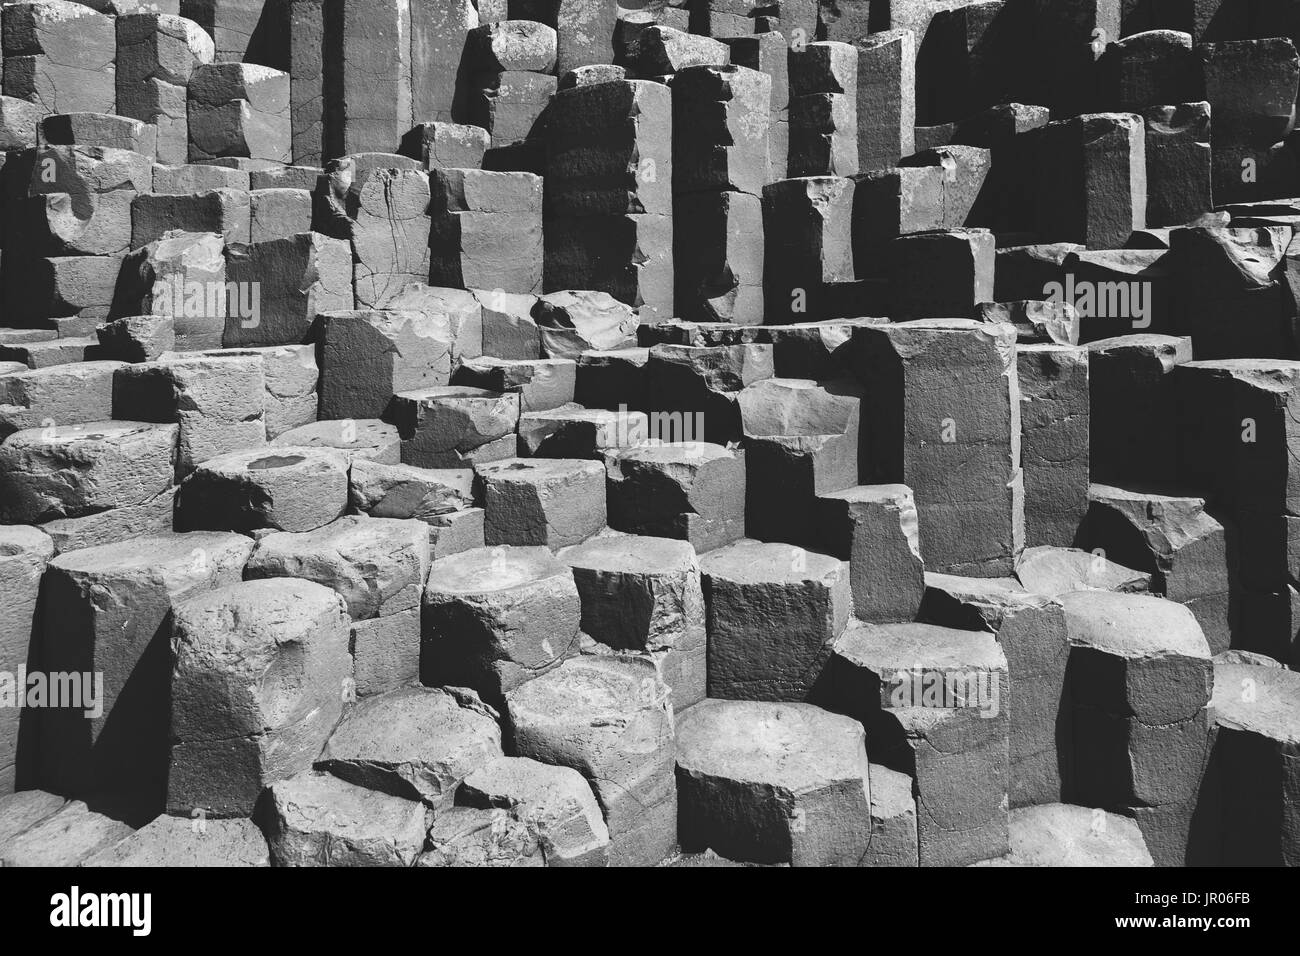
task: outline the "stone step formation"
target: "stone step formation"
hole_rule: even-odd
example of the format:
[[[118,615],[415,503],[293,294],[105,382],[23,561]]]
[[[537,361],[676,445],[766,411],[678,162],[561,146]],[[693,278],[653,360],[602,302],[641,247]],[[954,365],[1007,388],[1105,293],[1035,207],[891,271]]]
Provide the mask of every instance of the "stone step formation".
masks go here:
[[[611,0],[173,0],[158,5],[40,0],[3,5],[0,189],[0,865],[809,866],[1300,865],[1300,266],[1300,27],[1284,2],[1097,0],[669,0],[627,10]]]

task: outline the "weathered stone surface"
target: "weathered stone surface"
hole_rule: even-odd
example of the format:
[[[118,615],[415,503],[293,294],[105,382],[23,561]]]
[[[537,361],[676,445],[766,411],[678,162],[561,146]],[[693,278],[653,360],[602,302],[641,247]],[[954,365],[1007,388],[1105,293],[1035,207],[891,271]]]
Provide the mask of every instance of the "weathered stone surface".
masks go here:
[[[354,694],[364,696],[393,688],[418,678],[420,645],[420,602],[430,563],[430,537],[425,523],[411,519],[375,518],[346,515],[321,528],[303,533],[274,532],[261,537],[245,571],[246,579],[289,578],[310,580],[334,589],[344,598],[352,624],[350,645],[354,661]]]
[[[650,425],[652,438],[673,443],[705,442],[722,445],[738,442],[745,436],[738,394],[746,387],[772,376],[773,347],[765,344],[740,344],[724,346],[655,345],[651,347],[646,369],[647,402],[652,410]]]
[[[308,771],[270,785],[270,811],[266,830],[273,861],[278,866],[412,866],[425,841],[425,809],[423,804],[354,785],[327,773]]]
[[[42,619],[41,666],[53,672],[93,671],[102,674],[98,705],[86,709],[62,708],[47,711],[39,725],[39,780],[71,794],[119,792],[130,815],[151,819],[162,809],[167,780],[167,717],[169,702],[168,622],[173,603],[238,581],[252,544],[236,534],[161,535],[60,554],[51,562],[45,578]]]
[[[170,812],[187,816],[196,807],[217,816],[249,816],[263,789],[309,768],[339,718],[352,670],[348,653],[348,625],[344,601],[332,590],[310,581],[243,581],[193,596],[174,607],[171,636],[172,742],[167,801]]]
[[[1010,814],[1010,851],[1007,856],[990,864],[1027,867],[1147,867],[1155,866],[1138,825],[1130,818],[1098,809],[1057,803],[1016,809]]]
[[[533,360],[541,357],[539,331],[532,312],[538,301],[536,295],[509,293],[494,288],[490,291],[473,290],[473,294],[482,306],[482,354],[505,360]]]
[[[121,363],[114,361],[91,361],[63,364],[30,370],[25,366],[0,375],[0,436],[7,436],[18,430],[105,421],[113,418],[114,376]]]
[[[1015,574],[1028,591],[1050,597],[1056,597],[1076,591],[1097,590],[1133,593],[1149,593],[1152,575],[1129,568],[1109,559],[1106,555],[1070,548],[1043,546],[1025,549],[1017,560]]]
[[[434,559],[437,560],[448,556],[479,548],[484,547],[484,509],[477,507],[468,507],[463,509],[434,516],[430,523],[430,533]]]
[[[547,866],[605,866],[608,854],[609,833],[591,788],[579,772],[569,767],[548,765],[523,757],[499,757],[468,775],[457,793],[457,803],[464,806],[506,810],[535,836]]]
[[[1213,702],[1217,732],[1214,745],[1216,758],[1222,761],[1223,801],[1223,863],[1231,865],[1292,865],[1300,853],[1295,834],[1297,775],[1295,747],[1300,738],[1300,716],[1297,712],[1297,675],[1255,655],[1243,661],[1217,657],[1214,666],[1215,684]]]
[[[1080,547],[1152,575],[1151,592],[1188,606],[1196,616],[1214,654],[1228,649],[1231,638],[1230,600],[1237,578],[1236,554],[1229,542],[1231,533],[1205,510],[1205,499],[1150,493],[1096,484],[1089,489],[1090,508],[1076,540]],[[1253,576],[1256,586],[1267,587],[1277,582]]]
[[[1088,591],[1062,596],[1071,648],[1069,689],[1074,709],[1077,796],[1109,806],[1166,806],[1183,803],[1194,795],[1200,783],[1210,732],[1208,710],[1214,676],[1208,644],[1192,613],[1178,604],[1147,596]]]
[[[506,458],[502,460],[476,464],[475,470],[482,487],[486,512],[485,535],[487,545],[545,545],[553,550],[582,542],[606,526],[605,470],[599,462],[587,460]]]
[[[11,675],[25,672],[37,632],[38,622],[36,617],[40,584],[46,565],[55,553],[53,541],[43,531],[24,525],[8,525],[0,528],[0,658]],[[12,699],[0,715],[0,800],[13,792],[19,777],[27,775],[32,761],[23,740],[21,711]],[[11,676],[10,696],[26,692],[26,683]],[[19,764],[20,743],[24,766]]]
[[[1079,340],[1079,313],[1071,303],[1036,300],[1022,300],[1013,302],[981,302],[976,304],[973,317],[981,321],[997,324],[1010,324],[1016,327],[1018,345],[1055,345],[1070,346],[1077,345]]]
[[[1007,658],[992,635],[916,623],[852,626],[836,640],[825,693],[837,711],[860,717],[866,729],[870,759],[912,777],[915,794],[920,866],[963,865],[1006,853],[1009,779],[1009,747]]]
[[[490,142],[489,134],[481,127],[456,123],[435,121],[418,124],[403,140],[402,153],[422,161],[427,169],[476,169],[481,167]]]
[[[0,797],[0,836],[0,845],[6,845],[18,836],[33,826],[47,819],[68,804],[67,798],[39,790],[24,790],[16,793],[10,792]]]
[[[273,188],[250,191],[250,242],[261,242],[290,237],[310,232],[312,217],[312,195],[306,189]]]
[[[360,419],[385,417],[395,394],[446,385],[450,376],[451,333],[447,326],[429,314],[412,311],[351,311],[323,313],[316,318],[316,335],[320,345],[321,373],[319,414],[326,419]]]
[[[899,158],[913,154],[916,119],[916,50],[923,37],[906,28],[841,38],[856,45],[858,53],[856,101],[858,108],[857,130],[859,165],[864,172],[896,166]]]
[[[867,759],[862,725],[851,718],[826,712],[812,705],[709,700],[694,707],[678,720],[679,836],[684,850],[712,849],[733,859],[767,863],[790,861],[795,866],[859,865],[870,841],[870,800]]]
[[[1070,718],[1071,704],[1067,689],[1066,671],[1070,652],[1063,608],[1053,599],[1027,591],[1012,578],[979,579],[927,573],[925,597],[919,619],[950,627],[993,632],[1007,660],[1009,690],[1015,703],[1010,706],[1010,802],[1013,807],[1059,802],[1069,791],[1073,759]]]
[[[0,846],[0,864],[13,867],[70,867],[78,865],[91,856],[131,835],[133,829],[127,824],[91,810],[82,801],[72,801]]]
[[[709,695],[716,698],[789,701],[806,701],[831,654],[831,646],[849,619],[852,597],[845,563],[795,546],[744,540],[704,555],[701,565],[708,617]]]
[[[912,781],[910,776],[877,764],[869,767],[869,776],[871,796],[871,833],[867,851],[861,863],[868,866],[913,867],[919,866],[916,800],[913,795]]]
[[[827,175],[781,180],[763,187],[765,251],[764,266],[765,321],[774,323],[826,318],[826,285],[855,279],[852,243],[854,180]]]
[[[913,489],[920,523],[921,549],[929,568],[950,573],[988,575],[1009,574],[1024,541],[1023,480],[1020,473],[1021,407],[1014,355],[1014,328],[960,320],[924,320],[891,325],[854,328],[855,367],[868,388],[863,404],[872,411],[863,421],[863,457],[869,482],[902,483]]]
[[[857,485],[859,474],[861,387],[852,378],[819,383],[808,380],[771,378],[747,386],[736,396],[745,435],[748,470],[746,488],[747,533],[753,538],[811,546],[818,545],[817,496]]]
[[[361,169],[353,156],[330,164],[320,182],[329,188],[325,201],[338,224],[328,226],[319,209],[314,224],[318,230],[352,240],[354,260],[354,288],[358,306],[375,309],[387,308],[408,283],[427,282],[429,275],[430,190],[428,173],[418,169],[387,168]]]
[[[214,350],[195,353],[164,352],[157,357],[162,362],[188,358],[248,358],[260,362],[265,386],[262,405],[267,440],[272,440],[302,426],[315,422],[317,415],[317,383],[319,376],[315,347],[309,344]]]
[[[415,863],[416,867],[542,867],[547,865],[539,834],[514,810],[502,808],[484,808],[455,806],[440,812],[429,829],[426,841],[427,851],[421,854]]]
[[[1039,154],[1036,213],[1037,231],[1045,242],[1081,242],[1094,249],[1121,248],[1134,230],[1146,227],[1146,175],[1145,128],[1141,117],[1127,113],[1092,113],[1051,123],[1037,134]]]
[[[424,594],[424,625],[421,670],[424,683],[471,686],[496,706],[510,691],[556,667],[576,651],[582,605],[570,570],[545,548],[500,546],[479,548],[439,559],[432,564]]]
[[[387,464],[397,464],[400,460],[400,438],[395,426],[376,419],[344,420],[314,422],[291,429],[280,434],[271,443],[274,447],[335,449],[342,453],[350,464],[362,459]]]
[[[520,415],[519,429],[520,451],[532,457],[557,458],[589,458],[600,461],[604,456],[617,454],[620,450],[641,445],[650,438],[649,420],[644,413],[598,409],[589,410],[571,402],[543,411],[527,411]]]
[[[606,458],[609,527],[629,533],[674,538],[689,541],[700,554],[731,543],[744,535],[745,456],[744,451],[700,441],[642,445],[622,450]]]
[[[466,386],[446,386],[399,393],[392,397],[391,419],[401,435],[401,459],[402,463],[431,468],[466,468],[513,457],[516,450],[515,432],[519,416],[519,395],[515,393],[499,393]]]
[[[4,94],[34,102],[47,114],[82,112],[113,114],[115,101],[114,60],[116,49],[114,19],[85,5],[62,0],[42,0],[14,6],[4,14]]]
[[[349,495],[352,508],[376,518],[412,518],[431,523],[433,518],[473,507],[473,473],[465,469],[427,469],[414,466],[378,462],[358,457],[353,461],[349,474]]]
[[[262,357],[218,352],[216,357],[179,357],[169,360],[123,366],[115,376],[115,413],[127,419],[177,424],[176,471],[182,478],[204,461],[231,452],[263,446],[266,441],[265,409],[266,379]]]
[[[490,337],[485,332],[485,306],[481,304],[479,295],[467,290],[433,287],[419,283],[412,283],[405,286],[390,302],[390,309],[400,311],[412,311],[422,313],[440,328],[445,327],[452,334],[451,359],[453,368],[465,359],[493,353],[484,348]]]
[[[520,401],[521,425],[525,415],[537,422],[540,413],[555,409],[560,414],[573,403],[577,365],[570,359],[530,359],[512,360],[484,356],[463,361],[453,377],[455,383],[497,392],[518,392]]]
[[[1070,545],[1086,512],[1090,465],[1090,409],[1089,352],[1075,345],[1017,344],[1016,356],[1021,406],[1021,466],[1024,486],[1025,546]]]
[[[541,347],[549,357],[575,359],[584,351],[591,349],[608,350],[634,346],[637,318],[632,309],[605,292],[577,291],[552,292],[539,298],[532,312],[541,336]]]
[[[429,282],[454,287],[497,289],[514,294],[534,294],[542,292],[543,258],[542,223],[542,177],[525,172],[502,172],[471,169],[433,169],[430,174],[432,232]]]
[[[177,525],[188,530],[212,529],[248,532],[263,528],[290,531],[309,531],[329,523],[345,511],[348,499],[347,458],[337,451],[298,446],[278,446],[259,450],[222,455],[200,464],[182,485],[177,502]]]
[[[557,556],[572,568],[582,605],[581,632],[612,648],[646,653],[658,663],[663,679],[671,691],[673,708],[679,713],[704,699],[706,690],[706,621],[699,566],[693,547],[687,542],[662,538],[613,534],[597,536],[582,544],[563,549]]]
[[[307,339],[316,316],[352,309],[354,305],[351,251],[345,241],[305,230],[294,230],[299,234],[267,239],[254,239],[250,244],[232,243],[225,248],[226,276],[242,294],[244,289],[255,290],[256,316],[227,315],[222,341],[225,347],[248,346],[297,345]]]
[[[163,315],[173,318],[176,349],[185,351],[220,348],[227,322],[226,273],[222,237],[217,233],[198,233],[174,231],[130,253],[121,264],[122,275],[112,299],[114,315]]]
[[[673,709],[651,662],[632,659],[585,656],[569,660],[552,672],[522,685],[506,698],[514,749],[517,755],[578,770],[589,781],[602,808],[610,834],[609,863],[615,866],[655,865],[670,855],[677,841],[677,795],[674,774]]]
[[[420,800],[437,809],[450,806],[463,779],[501,756],[501,734],[495,711],[483,704],[476,696],[459,689],[449,692],[441,688],[405,687],[369,698],[350,708],[328,740],[316,766],[354,784],[407,799]]]
[[[108,358],[131,362],[142,362],[155,360],[165,353],[172,352],[175,346],[175,322],[170,316],[132,316],[118,319],[97,327],[96,332],[102,353]]]
[[[58,518],[79,517],[130,504],[138,504],[161,493],[171,484],[178,426],[126,421],[106,421],[64,426],[52,425],[15,432],[0,445],[0,490],[4,491],[0,515],[9,523],[38,523]]]
[[[193,233],[215,233],[228,242],[249,242],[251,225],[250,194],[241,190],[218,188],[187,195],[152,195],[145,193],[136,196],[131,204],[132,233],[130,246],[137,248],[166,238],[170,232],[181,230]]]
[[[208,819],[204,816],[182,817],[163,815],[115,845],[101,850],[80,862],[81,867],[269,867],[270,859],[266,839],[250,819]]]
[[[1143,111],[1146,141],[1147,205],[1146,220],[1149,227],[1176,226],[1193,220],[1212,206],[1212,179],[1211,118],[1210,103],[1177,101],[1175,106],[1151,106]]]
[[[221,157],[241,157],[287,164],[291,157],[290,106],[290,75],[269,67],[243,63],[218,62],[196,66],[187,83],[187,106],[190,161],[201,161]]]
[[[911,490],[903,485],[857,486],[821,495],[816,504],[817,532],[826,552],[850,563],[850,580],[853,596],[854,616],[864,621],[881,623],[914,619],[924,589],[922,560],[919,546],[917,513]]]

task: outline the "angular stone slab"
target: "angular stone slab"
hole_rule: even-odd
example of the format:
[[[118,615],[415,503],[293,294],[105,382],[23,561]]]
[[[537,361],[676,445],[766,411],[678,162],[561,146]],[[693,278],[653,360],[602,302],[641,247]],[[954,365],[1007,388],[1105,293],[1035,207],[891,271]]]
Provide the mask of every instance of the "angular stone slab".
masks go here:
[[[868,849],[871,809],[865,735],[858,721],[809,705],[708,700],[696,706],[679,719],[677,761],[681,844],[686,851],[708,847],[735,860],[765,863],[790,862],[796,866],[858,865]]]
[[[475,687],[492,704],[497,706],[510,691],[554,668],[576,651],[581,605],[571,571],[544,547],[483,547],[439,559],[431,567],[424,595],[424,629],[421,669],[424,682]]]
[[[266,830],[273,861],[278,866],[372,866],[411,867],[425,843],[425,813],[424,804],[359,787],[326,773],[308,771],[271,785],[269,819]]]
[[[847,566],[834,558],[789,545],[744,540],[704,555],[701,563],[708,618],[709,695],[718,698],[787,701],[807,700],[831,654],[831,645],[848,621],[852,599]]]
[[[290,531],[309,531],[327,524],[345,512],[348,498],[347,457],[336,451],[298,446],[277,447],[218,456],[199,465],[181,487],[177,507],[178,526],[190,529],[238,530],[245,533],[262,528]]]
[[[606,458],[609,527],[629,533],[667,537],[689,541],[700,554],[744,537],[744,450],[698,442],[636,446]]]
[[[679,713],[706,697],[706,622],[699,567],[693,547],[687,542],[661,538],[613,534],[600,536],[561,551],[557,557],[571,567],[582,603],[582,632],[615,649],[644,652],[659,661],[664,680],[672,692],[673,707]]]
[[[566,661],[561,667],[516,689],[507,700],[514,750],[518,755],[579,770],[590,783],[601,806],[610,833],[609,864],[615,866],[656,865],[670,855],[677,841],[677,795],[674,774],[674,744],[672,706],[667,702],[667,690],[648,661],[585,656]]]
[[[157,535],[61,554],[51,562],[46,575],[42,620],[41,663],[52,672],[94,671],[102,675],[98,704],[88,716],[76,708],[58,708],[42,715],[37,749],[41,780],[72,793],[119,792],[127,813],[151,819],[163,808],[167,777],[167,716],[169,705],[168,621],[172,603],[238,582],[252,543],[234,534]]]
[[[501,756],[501,733],[496,712],[482,703],[476,696],[459,689],[450,692],[441,688],[407,687],[369,698],[349,709],[326,744],[315,766],[354,784],[407,799],[418,800],[438,809],[450,806],[463,779]]]
[[[80,865],[90,867],[270,867],[270,857],[265,838],[251,819],[224,820],[199,817],[188,818],[163,815],[110,848],[106,848],[83,860]]]
[[[171,634],[172,663],[171,762],[166,796],[170,813],[188,816],[196,807],[214,816],[249,816],[263,789],[309,768],[339,718],[352,669],[348,653],[348,623],[343,600],[332,590],[310,581],[244,581],[191,597],[175,606]]]
[[[486,510],[485,537],[488,545],[545,545],[553,550],[582,542],[606,526],[605,471],[600,462],[573,459],[507,458],[476,465],[475,471],[483,489],[483,499]]]
[[[54,425],[15,432],[0,445],[0,486],[5,504],[0,507],[0,516],[9,523],[38,523],[59,518],[83,516],[126,505],[138,504],[159,494],[171,484],[178,428],[174,425],[119,421],[63,426]]]

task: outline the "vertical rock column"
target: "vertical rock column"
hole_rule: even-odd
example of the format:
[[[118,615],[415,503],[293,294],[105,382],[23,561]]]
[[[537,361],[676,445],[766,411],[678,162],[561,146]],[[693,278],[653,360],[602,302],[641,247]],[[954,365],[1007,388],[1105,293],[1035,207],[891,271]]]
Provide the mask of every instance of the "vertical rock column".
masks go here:
[[[1020,466],[1021,438],[1020,388],[1015,361],[1015,329],[1010,325],[977,323],[967,320],[925,320],[855,329],[853,342],[859,374],[866,385],[863,448],[869,481],[907,484],[915,493],[922,553],[927,569],[983,577],[1010,575],[1024,539],[1024,491]]]
[[[402,0],[294,0],[291,21],[292,76],[291,97],[293,160],[296,164],[318,166],[331,159],[363,151],[396,151],[404,135],[414,127],[412,48],[412,5]]]
[[[698,66],[677,73],[673,82],[674,138],[674,218],[679,227],[674,234],[675,300],[677,313],[686,320],[729,321],[749,326],[763,323],[763,231],[761,194],[769,173],[768,134],[770,119],[771,77],[745,67]]]
[[[562,90],[556,95],[549,124],[545,187],[545,290],[587,289],[605,292],[640,310],[642,323],[661,321],[674,316],[672,245],[672,96],[667,85],[644,80],[616,80]]]
[[[0,670],[13,676],[11,694],[25,694],[26,682],[17,676],[24,675],[33,641],[40,582],[46,566],[55,551],[49,535],[34,527],[19,525],[0,528]],[[28,742],[21,733],[23,710],[16,706],[17,701],[6,701],[0,712],[0,796],[13,793],[30,760],[25,750]],[[25,759],[19,764],[20,748]]]
[[[116,113],[114,66],[116,51],[114,19],[85,5],[64,0],[40,0],[40,2],[7,4],[3,12],[3,94],[36,103],[46,115],[71,112]]]
[[[212,62],[215,53],[212,40],[197,23],[183,18],[161,14],[130,14],[116,19],[117,62],[116,79],[117,110],[119,114],[157,125],[157,161],[163,164],[183,164],[187,162],[189,138],[187,104],[187,87],[194,70],[200,65]]]

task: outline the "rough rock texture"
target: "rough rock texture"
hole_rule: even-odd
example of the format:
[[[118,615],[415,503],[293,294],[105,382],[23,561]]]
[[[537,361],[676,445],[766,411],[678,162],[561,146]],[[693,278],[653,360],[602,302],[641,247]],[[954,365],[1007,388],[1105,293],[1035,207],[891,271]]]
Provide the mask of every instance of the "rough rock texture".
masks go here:
[[[314,582],[260,580],[234,584],[196,596],[175,606],[171,637],[171,684],[175,698],[171,716],[171,761],[168,782],[168,808],[173,814],[188,815],[197,807],[215,816],[249,816],[263,788],[309,768],[340,716],[351,682],[347,620],[343,600],[334,592]]]
[[[353,784],[442,807],[450,805],[462,780],[500,755],[501,734],[496,713],[471,694],[458,689],[449,692],[436,688],[407,687],[369,698],[350,708],[327,742],[316,765]]]
[[[609,865],[654,865],[666,858],[677,843],[677,796],[674,772],[673,712],[666,688],[649,662],[584,656],[567,661],[550,673],[522,685],[508,696],[507,705],[515,752],[520,756],[573,768],[585,776],[595,792],[609,829]]]
[[[144,823],[161,811],[168,778],[171,612],[175,603],[238,583],[252,544],[245,538],[223,532],[148,536],[61,554],[51,561],[43,584],[41,666],[51,672],[80,672],[87,669],[102,675],[98,706],[50,710],[39,724],[39,780],[70,794],[122,792],[130,816],[145,814]]]
[[[495,546],[479,548],[439,559],[431,566],[424,594],[424,622],[421,670],[426,683],[472,686],[496,706],[512,689],[549,671],[576,652],[581,610],[579,595],[570,570],[544,547]]]
[[[790,862],[797,866],[859,865],[869,844],[871,807],[865,737],[859,722],[809,705],[709,700],[693,708],[678,721],[679,837],[685,851],[710,848],[731,859],[765,863]]]
[[[1241,0],[22,0],[0,10],[0,863],[475,866],[1273,865],[1296,862],[1295,675],[1300,650],[1300,1]]]
[[[276,866],[411,866],[425,844],[425,807],[421,803],[357,786],[326,773],[307,771],[271,785],[269,819],[266,830],[272,858]]]

